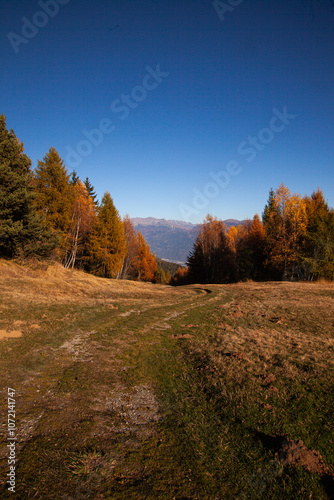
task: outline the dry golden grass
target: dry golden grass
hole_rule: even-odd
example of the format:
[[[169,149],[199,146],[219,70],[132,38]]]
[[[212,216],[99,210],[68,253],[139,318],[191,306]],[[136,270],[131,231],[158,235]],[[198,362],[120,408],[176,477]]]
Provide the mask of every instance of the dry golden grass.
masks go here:
[[[333,434],[334,285],[330,283],[247,283],[231,285],[197,285],[176,288],[128,281],[107,280],[56,265],[24,265],[0,260],[1,332],[23,332],[21,337],[1,341],[1,390],[5,398],[7,386],[16,388],[19,440],[17,449],[19,469],[17,498],[83,498],[171,500],[177,498],[208,500],[218,499],[299,498],[328,499],[333,480],[334,447]],[[4,424],[1,428],[0,453],[1,478],[6,470],[6,436]],[[310,461],[317,461],[315,468],[310,469]],[[1,407],[1,418],[7,416]],[[299,459],[291,460],[297,452]]]
[[[138,282],[125,280],[106,280],[78,270],[67,270],[59,264],[55,263],[49,266],[43,265],[30,267],[21,265],[11,261],[0,260],[0,284],[4,295],[12,298],[23,299],[26,301],[59,302],[81,302],[92,298],[101,299],[106,298],[111,299],[115,296],[119,296],[129,294],[136,295],[153,293],[158,296],[166,294],[166,287],[149,283]]]

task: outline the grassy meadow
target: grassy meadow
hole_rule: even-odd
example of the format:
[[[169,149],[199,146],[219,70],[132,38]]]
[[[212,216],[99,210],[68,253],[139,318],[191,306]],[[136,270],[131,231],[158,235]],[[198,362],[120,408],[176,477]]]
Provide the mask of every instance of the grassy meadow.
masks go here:
[[[59,265],[44,266],[40,264],[22,266],[8,261],[0,261],[0,346],[1,372],[0,497],[16,499],[164,499],[168,500],[283,499],[331,499],[334,491],[334,285],[329,283],[250,282],[231,285],[195,285],[175,288],[147,283],[101,279],[75,270],[66,270]],[[7,387],[15,389],[16,419],[16,493],[7,491],[8,456],[7,439]]]

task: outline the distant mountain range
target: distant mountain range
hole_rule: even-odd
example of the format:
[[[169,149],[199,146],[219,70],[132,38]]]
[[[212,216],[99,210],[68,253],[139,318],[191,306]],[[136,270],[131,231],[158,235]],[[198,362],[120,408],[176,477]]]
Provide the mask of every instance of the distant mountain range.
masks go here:
[[[151,248],[151,251],[155,253],[158,258],[182,264],[186,262],[189,255],[193,248],[193,245],[199,230],[199,225],[188,222],[182,221],[160,219],[156,219],[152,217],[146,218],[131,218],[132,222],[136,230],[141,232]],[[227,227],[234,226],[242,223],[243,221],[233,219],[229,219],[224,221]]]

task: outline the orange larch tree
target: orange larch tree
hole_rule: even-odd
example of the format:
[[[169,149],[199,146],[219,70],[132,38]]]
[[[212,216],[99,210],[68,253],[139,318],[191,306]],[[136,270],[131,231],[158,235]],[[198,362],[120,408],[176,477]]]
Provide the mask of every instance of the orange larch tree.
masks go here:
[[[139,230],[136,237],[138,248],[137,253],[133,260],[133,265],[137,275],[137,280],[148,281],[154,281],[155,274],[157,269],[156,257],[154,253],[153,255],[150,250],[150,246],[148,245],[140,231]]]
[[[97,216],[94,221],[91,232],[88,239],[87,247],[88,255],[86,260],[90,270],[95,274],[99,276],[111,278],[118,278],[122,268],[123,260],[126,254],[126,243],[124,235],[124,227],[118,212],[115,207],[110,194],[106,192],[97,211]]]
[[[285,279],[293,277],[298,271],[298,267],[300,255],[300,247],[302,240],[306,233],[307,223],[307,217],[305,201],[297,194],[292,195],[287,187],[281,184],[274,194],[271,193],[271,199],[265,209],[263,218],[266,237],[266,250],[267,256],[266,265],[280,274]]]
[[[123,261],[122,268],[120,275],[120,278],[125,279],[135,279],[138,273],[137,272],[134,264],[134,260],[138,253],[139,249],[139,244],[135,229],[128,214],[123,218],[124,234],[126,242],[126,252],[127,252]]]
[[[72,187],[74,195],[74,200],[72,208],[72,214],[70,227],[68,233],[64,258],[64,268],[74,268],[77,262],[80,262],[84,254],[89,234],[91,232],[93,223],[96,217],[96,207],[84,184],[83,184],[79,178]]]

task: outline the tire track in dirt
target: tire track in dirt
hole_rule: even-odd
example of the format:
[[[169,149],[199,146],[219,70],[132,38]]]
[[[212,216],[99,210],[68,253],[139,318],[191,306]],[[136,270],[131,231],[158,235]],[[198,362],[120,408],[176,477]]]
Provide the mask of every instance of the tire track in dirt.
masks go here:
[[[131,345],[132,340],[130,335],[114,348],[115,358],[112,363],[117,364],[117,368],[113,367],[115,374],[114,382],[111,386],[99,388],[99,398],[86,399],[86,408],[85,412],[92,423],[91,437],[105,439],[111,435],[115,436],[116,441],[121,441],[125,438],[131,440],[133,450],[154,433],[155,426],[163,417],[153,388],[146,384],[140,384],[130,388],[121,383],[117,375],[124,367],[121,359],[117,362],[117,357],[121,358],[125,348]],[[73,421],[73,428],[77,419],[75,410],[76,390],[69,394],[62,393],[61,388],[62,381],[66,373],[73,368],[88,363],[99,365],[101,344],[91,337],[97,334],[98,330],[91,330],[87,332],[79,331],[57,348],[51,348],[49,363],[54,363],[57,359],[58,371],[57,379],[51,387],[48,383],[48,390],[37,394],[34,405],[26,405],[27,412],[23,414],[18,433],[21,437],[20,445],[17,449],[17,465],[19,465],[22,451],[40,434],[41,430],[50,427],[51,433],[56,431],[52,425],[56,413],[59,421]],[[201,306],[208,302],[219,300],[222,294],[218,293],[208,299],[209,290],[198,287],[186,291],[201,292],[194,301],[192,293],[182,299],[181,304],[178,297],[167,301],[166,306],[170,309],[177,308],[157,320],[155,313],[161,313],[161,306],[159,302],[139,310],[133,309],[117,315],[109,325],[110,330],[117,328],[117,318],[122,318],[122,323],[126,323],[136,314],[140,315],[145,321],[145,326],[139,333],[157,329],[173,328],[169,323],[175,318],[185,315],[188,311]],[[128,445],[124,445],[124,453],[119,453],[113,467],[120,466],[128,450]],[[37,385],[37,380],[31,375],[28,386]],[[102,368],[106,362],[105,359],[100,361]],[[106,462],[105,469],[110,468],[110,464]],[[39,408],[43,408],[42,412],[35,413]],[[82,413],[79,418],[84,418]]]

